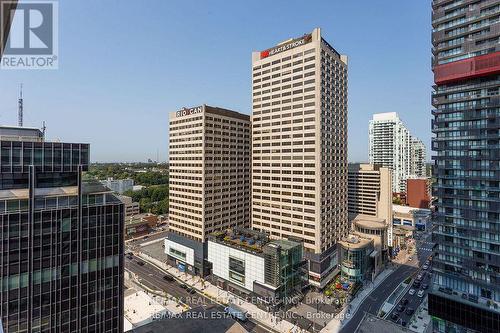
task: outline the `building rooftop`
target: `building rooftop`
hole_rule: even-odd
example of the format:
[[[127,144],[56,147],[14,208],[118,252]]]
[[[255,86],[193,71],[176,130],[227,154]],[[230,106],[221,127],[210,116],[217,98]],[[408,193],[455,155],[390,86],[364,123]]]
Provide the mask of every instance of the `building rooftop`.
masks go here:
[[[358,235],[353,234],[349,234],[348,236],[338,242],[344,247],[347,248],[363,248],[373,243],[373,240],[368,238],[361,237]]]
[[[287,239],[270,239],[268,234],[250,229],[235,227],[235,228],[213,233],[209,236],[209,240],[246,251],[258,254],[262,253],[265,247],[275,248],[279,247],[286,251],[297,246],[299,242]]]
[[[387,227],[386,220],[384,219],[378,218],[374,216],[359,214],[360,215],[356,215],[352,222],[359,226],[371,229],[386,229]]]
[[[38,141],[40,142],[44,140],[44,134],[40,129],[36,128],[28,127],[10,126],[0,125],[0,139],[3,139],[15,141]]]
[[[431,213],[430,209],[417,208],[409,206],[395,205],[393,205],[393,212],[403,214],[407,214],[422,213],[429,214]]]

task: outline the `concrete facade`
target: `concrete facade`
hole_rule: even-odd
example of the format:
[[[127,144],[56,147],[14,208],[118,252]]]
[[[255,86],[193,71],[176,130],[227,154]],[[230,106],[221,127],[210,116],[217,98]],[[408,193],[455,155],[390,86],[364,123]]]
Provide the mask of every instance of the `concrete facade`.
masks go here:
[[[309,260],[309,280],[316,287],[323,288],[336,270],[336,243],[348,233],[347,202],[347,56],[341,55],[322,38],[320,29],[315,29],[310,33],[298,38],[285,41],[272,48],[252,54],[253,133],[252,174],[252,227],[257,230],[267,232],[274,238],[297,237],[304,241],[306,256]]]

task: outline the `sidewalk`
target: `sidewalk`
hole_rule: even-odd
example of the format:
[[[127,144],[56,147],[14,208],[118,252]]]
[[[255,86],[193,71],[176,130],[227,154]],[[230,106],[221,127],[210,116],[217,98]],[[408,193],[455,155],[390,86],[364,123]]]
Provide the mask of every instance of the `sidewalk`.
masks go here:
[[[374,283],[364,287],[348,305],[333,319],[320,331],[324,333],[329,333],[338,332],[355,314],[360,304],[370,295],[372,291],[380,285],[388,276],[394,272],[394,270],[392,267],[388,267],[376,277]]]
[[[190,286],[198,290],[208,297],[221,304],[226,305],[230,303],[234,303],[247,310],[253,320],[258,322],[269,329],[277,332],[292,333],[296,333],[303,332],[301,328],[285,320],[278,318],[271,313],[269,313],[260,309],[255,305],[245,301],[226,291],[220,289],[209,282],[205,281],[198,277],[194,277],[180,271],[176,268],[168,265],[142,252],[137,255],[145,260],[153,264],[174,276],[179,280]]]

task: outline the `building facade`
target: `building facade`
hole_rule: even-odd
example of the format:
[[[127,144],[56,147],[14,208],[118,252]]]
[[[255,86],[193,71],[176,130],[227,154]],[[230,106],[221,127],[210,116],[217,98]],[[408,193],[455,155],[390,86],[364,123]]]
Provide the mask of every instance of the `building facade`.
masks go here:
[[[348,206],[349,220],[351,221],[359,215],[368,216],[372,216],[384,220],[388,227],[387,245],[392,246],[392,181],[391,172],[389,168],[368,164],[349,164],[348,173]]]
[[[500,331],[500,149],[499,141],[500,121],[500,47],[499,42],[500,20],[500,0],[463,1],[433,0],[432,5],[434,91],[432,96],[433,112],[432,130],[434,134],[432,142],[435,182],[433,189],[436,211],[432,221],[437,226],[433,233],[433,239],[436,243],[433,268],[434,285],[429,294],[429,312],[433,319],[434,332],[482,332],[491,333]]]
[[[250,152],[251,130],[250,116],[226,109],[204,105],[192,108],[186,108],[170,114],[169,169],[169,232],[175,235],[169,235],[165,250],[172,265],[186,267],[186,271],[192,274],[204,275],[206,271],[204,264],[206,257],[205,244],[208,234],[237,226],[249,227],[250,223]],[[201,258],[201,261],[183,262],[180,256],[171,255],[176,252],[183,253],[195,251],[201,252],[191,257]]]
[[[0,223],[2,227],[0,231],[0,316],[5,332],[123,332],[123,236],[124,208],[120,200],[99,183],[82,183],[82,172],[89,168],[89,144],[46,142],[41,131],[35,129],[0,127]]]
[[[411,137],[411,147],[410,145],[411,152],[411,156],[410,158],[411,162],[410,171],[410,175],[416,177],[426,177],[426,148],[423,142],[419,139],[415,137]]]
[[[110,189],[114,192],[121,194],[122,194],[127,191],[133,190],[134,184],[134,180],[132,179],[114,179],[110,177],[105,180],[101,181],[102,184]]]
[[[302,290],[307,284],[307,271],[303,255],[303,248],[302,243],[285,239],[279,239],[271,240],[267,234],[248,229],[234,228],[233,229],[219,232],[209,235],[208,248],[208,261],[212,263],[212,280],[215,285],[243,297],[255,297],[259,305],[268,310],[275,310],[281,307],[287,307],[295,297],[299,301],[302,297]]]
[[[424,177],[420,178],[411,178],[407,179],[406,203],[409,207],[428,209],[430,208],[431,200],[431,179]]]
[[[389,168],[392,173],[392,188],[393,192],[397,193],[406,191],[406,179],[414,173],[425,174],[425,147],[421,141],[413,136],[399,117],[397,113],[393,112],[374,114],[372,119],[369,124],[369,154],[370,164],[378,165]]]
[[[311,284],[322,289],[332,277],[337,267],[336,243],[348,233],[347,204],[347,56],[339,54],[331,45],[322,38],[320,29],[315,29],[310,33],[295,39],[285,41],[272,48],[252,54],[253,133],[252,174],[252,228],[269,233],[272,238],[296,237],[304,240],[305,255],[309,261],[309,277]]]
[[[124,203],[125,211],[125,218],[132,217],[132,216],[140,214],[140,206],[138,202],[133,202],[132,198],[127,196],[121,195],[117,197]]]

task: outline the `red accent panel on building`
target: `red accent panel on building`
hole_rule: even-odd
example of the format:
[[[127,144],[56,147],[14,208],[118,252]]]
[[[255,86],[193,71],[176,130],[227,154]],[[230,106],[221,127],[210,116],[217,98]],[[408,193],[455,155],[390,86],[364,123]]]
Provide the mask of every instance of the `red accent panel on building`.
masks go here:
[[[474,57],[450,63],[434,66],[434,80],[436,84],[444,84],[461,80],[474,78],[482,76],[491,75],[500,73],[500,51],[493,53]]]
[[[260,56],[261,59],[265,58],[269,56],[269,50],[264,50],[266,51],[261,51]]]
[[[430,184],[428,179],[416,178],[418,179],[407,179],[406,200],[407,205],[411,207],[428,209],[430,206]]]

